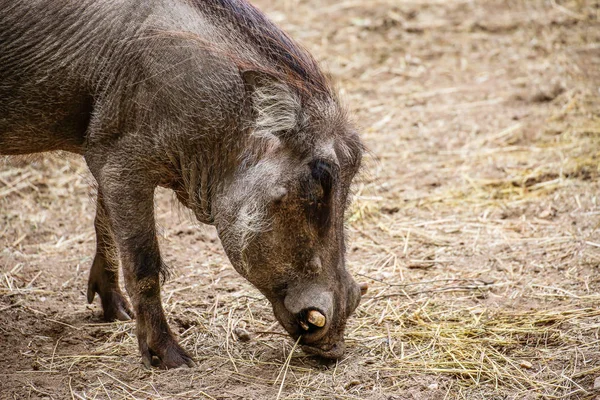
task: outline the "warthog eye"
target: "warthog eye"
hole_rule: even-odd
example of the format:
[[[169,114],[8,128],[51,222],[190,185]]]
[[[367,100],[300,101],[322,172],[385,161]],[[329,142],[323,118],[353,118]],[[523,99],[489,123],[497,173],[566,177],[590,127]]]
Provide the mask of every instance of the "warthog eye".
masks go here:
[[[312,180],[307,186],[306,190],[307,198],[307,210],[310,219],[316,221],[320,227],[325,227],[329,219],[331,196],[337,173],[336,167],[324,160],[319,159],[310,163],[311,175]]]
[[[323,197],[328,198],[331,192],[333,184],[333,169],[331,165],[325,161],[321,160],[316,160],[311,163],[311,174],[313,178],[320,184],[323,190]]]

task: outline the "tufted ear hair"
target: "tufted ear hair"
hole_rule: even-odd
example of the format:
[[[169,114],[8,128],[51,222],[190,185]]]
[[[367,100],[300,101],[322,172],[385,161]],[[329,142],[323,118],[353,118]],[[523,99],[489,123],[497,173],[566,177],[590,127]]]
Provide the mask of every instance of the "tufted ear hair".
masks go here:
[[[291,131],[296,127],[298,123],[301,105],[300,99],[296,93],[287,84],[277,77],[265,72],[253,70],[240,71],[247,93],[251,101],[253,119],[253,135],[260,137],[269,137],[273,136],[280,137]]]

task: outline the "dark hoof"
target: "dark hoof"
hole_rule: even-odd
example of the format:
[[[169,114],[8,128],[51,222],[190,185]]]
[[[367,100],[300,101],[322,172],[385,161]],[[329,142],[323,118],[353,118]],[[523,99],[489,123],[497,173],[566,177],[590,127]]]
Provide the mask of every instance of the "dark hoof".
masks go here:
[[[167,345],[159,346],[154,349],[150,348],[148,344],[140,343],[140,349],[142,356],[142,362],[146,368],[156,367],[162,369],[169,369],[182,367],[185,368],[189,367],[190,368],[195,366],[193,359],[181,347],[174,339],[170,339]]]
[[[124,321],[128,321],[134,318],[134,313],[132,312],[128,302],[120,291],[119,289],[111,289],[104,291],[99,290],[95,284],[91,283],[88,285],[87,298],[88,303],[92,303],[97,292],[100,296],[104,314],[103,316],[104,320],[109,322],[117,320]]]
[[[122,294],[116,295],[118,296],[113,295],[112,300],[108,305],[103,302],[102,301],[104,313],[103,318],[107,321],[113,321],[117,320],[122,321],[129,321],[134,318],[134,314],[131,309],[128,303],[125,299]]]

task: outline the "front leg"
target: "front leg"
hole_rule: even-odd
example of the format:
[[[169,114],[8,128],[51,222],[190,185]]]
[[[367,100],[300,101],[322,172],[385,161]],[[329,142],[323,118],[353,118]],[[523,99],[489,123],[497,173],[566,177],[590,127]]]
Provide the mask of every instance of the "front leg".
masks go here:
[[[155,228],[153,197],[156,185],[152,180],[144,176],[142,169],[132,173],[132,164],[122,165],[118,162],[105,162],[100,167],[88,161],[90,169],[98,181],[99,189],[103,195],[103,203],[119,254],[125,279],[125,285],[136,315],[137,335],[143,363],[147,368],[152,365],[164,368],[172,368],[186,365],[190,366],[194,365],[191,357],[180,347],[169,327],[162,307],[160,291],[160,281],[165,272],[159,249]]]
[[[102,192],[98,190],[96,217],[94,223],[96,235],[96,252],[89,275],[87,297],[88,303],[92,303],[97,292],[100,296],[105,320],[112,321],[116,319],[125,321],[132,319],[133,314],[127,301],[120,290],[118,282],[118,263],[114,241],[104,204]]]

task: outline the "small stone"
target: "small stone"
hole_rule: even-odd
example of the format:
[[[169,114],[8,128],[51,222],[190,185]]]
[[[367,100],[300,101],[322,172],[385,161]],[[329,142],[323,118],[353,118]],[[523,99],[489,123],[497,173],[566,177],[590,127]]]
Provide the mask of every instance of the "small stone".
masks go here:
[[[594,380],[594,382],[593,389],[596,390],[600,390],[600,376],[598,377]]]
[[[541,213],[537,216],[541,219],[550,219],[556,216],[557,212],[557,210],[553,207],[551,206],[540,212]]]
[[[428,389],[431,390],[437,390],[439,388],[439,384],[437,383],[433,383],[429,385],[428,384]]]
[[[234,328],[234,333],[241,342],[247,342],[251,340],[252,339],[251,335],[248,331],[243,328],[239,327]]]
[[[358,385],[362,383],[359,380],[355,379],[353,380],[352,380],[345,385],[345,389],[348,390],[348,389]]]
[[[536,91],[531,95],[529,100],[532,102],[537,102],[541,103],[545,102],[549,102],[553,100],[565,91],[565,87],[559,82],[556,82],[538,87]]]
[[[533,364],[531,362],[527,361],[521,361],[520,364],[521,367],[525,369],[531,369],[533,368]]]

